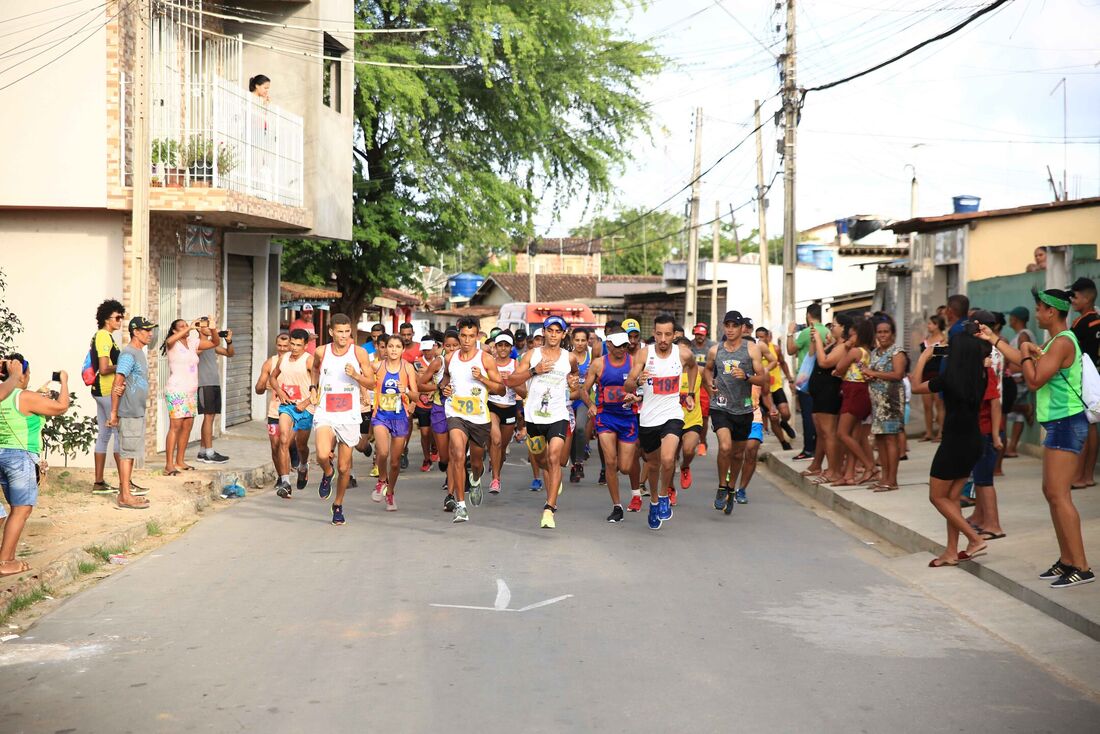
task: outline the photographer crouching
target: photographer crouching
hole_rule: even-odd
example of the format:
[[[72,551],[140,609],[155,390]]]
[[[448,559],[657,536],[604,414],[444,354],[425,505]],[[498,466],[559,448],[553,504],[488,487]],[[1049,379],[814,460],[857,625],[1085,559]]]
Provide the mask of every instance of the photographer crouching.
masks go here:
[[[29,364],[20,354],[13,354],[0,363],[0,444],[0,484],[10,508],[10,516],[5,517],[4,508],[0,504],[0,525],[4,526],[0,545],[0,577],[16,575],[30,570],[29,564],[16,558],[17,547],[23,530],[38,497],[39,473],[39,458],[42,448],[41,434],[44,418],[66,413],[70,403],[67,374],[63,372],[54,373],[53,378],[60,386],[55,388],[50,382],[37,392],[27,390],[30,378]]]

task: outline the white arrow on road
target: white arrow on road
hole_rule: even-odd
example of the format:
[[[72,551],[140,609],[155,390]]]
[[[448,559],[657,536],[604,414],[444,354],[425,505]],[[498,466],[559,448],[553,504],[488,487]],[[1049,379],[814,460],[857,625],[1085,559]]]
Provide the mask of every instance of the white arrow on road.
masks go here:
[[[573,596],[572,593],[555,597],[522,607],[518,609],[508,608],[511,600],[511,592],[504,579],[497,579],[497,594],[493,607],[449,604],[429,604],[434,607],[503,612],[523,612],[557,603]]]

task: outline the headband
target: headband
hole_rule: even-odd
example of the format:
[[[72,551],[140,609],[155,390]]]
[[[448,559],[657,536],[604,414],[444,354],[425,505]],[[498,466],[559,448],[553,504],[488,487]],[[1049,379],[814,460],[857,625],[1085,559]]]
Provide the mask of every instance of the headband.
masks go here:
[[[1052,295],[1044,291],[1037,294],[1037,300],[1060,311],[1067,312],[1072,308],[1068,301]]]

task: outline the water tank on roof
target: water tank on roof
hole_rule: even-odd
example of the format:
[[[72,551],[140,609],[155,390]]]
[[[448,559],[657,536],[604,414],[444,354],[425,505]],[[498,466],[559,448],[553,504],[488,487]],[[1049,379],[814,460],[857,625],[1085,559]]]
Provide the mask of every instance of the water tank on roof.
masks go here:
[[[980,197],[969,195],[960,195],[952,197],[953,205],[953,213],[978,212],[980,205]]]
[[[448,279],[448,289],[451,296],[456,297],[470,298],[485,280],[483,276],[468,272],[454,275]]]

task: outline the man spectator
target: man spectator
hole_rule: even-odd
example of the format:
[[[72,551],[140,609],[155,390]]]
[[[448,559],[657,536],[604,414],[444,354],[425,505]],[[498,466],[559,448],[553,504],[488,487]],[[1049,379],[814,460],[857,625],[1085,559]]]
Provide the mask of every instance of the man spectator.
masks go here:
[[[309,339],[307,342],[306,351],[311,355],[315,352],[317,345],[317,334],[314,322],[314,306],[310,303],[304,303],[299,312],[298,318],[292,321],[286,331],[291,332],[297,329],[301,329],[307,332]]]
[[[211,326],[209,317],[200,320],[199,333],[202,344],[210,343],[209,347],[199,346],[198,385],[198,411],[203,418],[200,433],[200,449],[196,460],[209,464],[224,464],[230,458],[215,451],[212,444],[213,438],[214,420],[223,412],[223,401],[221,387],[221,377],[217,359],[218,355],[230,358],[235,355],[232,331],[218,332],[216,328]],[[221,343],[221,333],[225,334],[225,345]]]
[[[1095,304],[1097,293],[1095,281],[1081,276],[1068,289],[1071,293],[1070,301],[1073,308],[1079,315],[1071,327],[1078,340],[1082,354],[1086,355],[1096,364],[1100,355],[1100,316],[1097,312]],[[1072,484],[1072,488],[1079,489],[1095,485],[1094,476],[1098,452],[1097,425],[1090,423],[1088,436],[1082,453],[1079,473]]]
[[[113,387],[115,370],[120,353],[112,333],[122,328],[124,307],[118,300],[108,299],[99,304],[96,312],[97,328],[90,347],[92,354],[93,367],[96,374],[90,390],[96,406],[97,434],[94,451],[94,481],[92,489],[93,494],[110,494],[115,490],[107,484],[104,477],[107,449],[114,438],[114,459],[116,468],[120,465],[117,430],[107,425],[111,408],[111,391]]]
[[[413,341],[414,337],[414,326],[407,322],[400,325],[398,332],[403,344],[404,349],[402,354],[402,358],[411,364],[415,364],[420,355],[420,349],[419,344]]]
[[[157,324],[139,315],[130,320],[128,327],[130,342],[121,351],[116,369],[112,397],[111,412],[108,425],[117,427],[120,453],[118,507],[126,509],[147,509],[150,503],[144,498],[135,497],[132,492],[131,479],[135,459],[144,458],[146,413],[149,389],[149,378],[148,359],[144,350],[151,342]]]
[[[789,323],[786,343],[787,353],[796,355],[798,368],[800,368],[808,353],[811,345],[811,329],[817,332],[823,343],[829,336],[829,331],[821,322],[821,304],[813,303],[807,306],[805,314],[806,326],[799,331],[797,324]],[[799,411],[802,417],[802,432],[804,443],[803,450],[793,458],[797,459],[812,459],[815,453],[817,436],[812,417],[813,401],[807,389],[796,389]]]
[[[944,316],[947,327],[947,334],[949,340],[957,334],[962,333],[965,327],[965,323],[970,310],[970,304],[967,296],[960,294],[955,294],[948,297]]]

